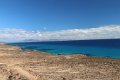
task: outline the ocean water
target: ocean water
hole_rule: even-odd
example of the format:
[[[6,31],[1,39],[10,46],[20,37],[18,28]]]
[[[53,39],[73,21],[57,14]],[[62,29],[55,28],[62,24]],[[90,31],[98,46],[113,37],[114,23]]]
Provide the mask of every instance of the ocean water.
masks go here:
[[[86,54],[91,56],[104,57],[119,58],[120,58],[120,39],[106,39],[102,40],[83,40],[67,41],[58,41],[42,42],[32,42],[16,43],[10,43],[13,45],[19,46],[23,48],[23,49],[36,50],[37,50],[50,53],[51,54]]]

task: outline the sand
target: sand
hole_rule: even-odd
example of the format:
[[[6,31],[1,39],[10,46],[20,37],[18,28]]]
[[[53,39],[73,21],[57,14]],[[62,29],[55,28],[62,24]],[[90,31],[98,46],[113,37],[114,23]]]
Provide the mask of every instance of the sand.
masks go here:
[[[0,43],[0,80],[120,80],[120,59],[102,58],[93,57],[84,55],[83,54],[69,55],[51,55],[47,53],[43,52],[26,50],[22,50],[22,49],[16,46],[7,45],[7,44]]]

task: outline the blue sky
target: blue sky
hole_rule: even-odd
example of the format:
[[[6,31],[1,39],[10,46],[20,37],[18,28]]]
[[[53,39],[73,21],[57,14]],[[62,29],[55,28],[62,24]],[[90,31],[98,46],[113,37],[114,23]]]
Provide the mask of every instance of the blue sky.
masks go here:
[[[20,41],[32,39],[39,40],[71,40],[90,39],[101,39],[116,38],[120,38],[120,0],[0,0],[0,41]]]
[[[42,30],[50,31],[63,30],[67,29],[86,28],[97,27],[105,25],[119,25],[120,23],[120,0],[0,0],[0,28],[15,28],[29,30],[35,30],[44,31]]]

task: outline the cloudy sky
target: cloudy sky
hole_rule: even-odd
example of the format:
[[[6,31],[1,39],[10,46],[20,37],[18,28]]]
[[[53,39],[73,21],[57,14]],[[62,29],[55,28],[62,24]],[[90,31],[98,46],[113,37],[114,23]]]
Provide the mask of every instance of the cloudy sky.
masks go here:
[[[96,39],[116,38],[120,38],[120,0],[0,0],[0,41],[5,41],[9,42],[28,40],[38,40],[42,41],[51,40],[67,40]]]
[[[32,41],[30,40],[35,41],[33,40],[37,41],[36,40],[42,41],[57,40],[77,40],[92,39],[116,39],[120,38],[120,26],[114,25],[110,25],[112,26],[103,26],[95,28],[78,29],[70,29],[66,30],[52,31],[46,31],[42,32],[38,31],[30,31],[22,29],[13,29],[15,28],[11,29],[10,28],[2,29],[0,31],[0,38],[2,42],[2,40],[5,41],[9,41],[11,42],[16,41],[20,42],[18,41]]]

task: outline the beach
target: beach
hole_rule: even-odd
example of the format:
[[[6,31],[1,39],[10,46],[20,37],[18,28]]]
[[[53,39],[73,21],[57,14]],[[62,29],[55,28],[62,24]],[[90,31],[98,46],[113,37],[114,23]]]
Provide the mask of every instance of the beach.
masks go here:
[[[105,58],[101,58],[97,57],[89,56],[81,54],[67,55],[52,55],[47,53],[34,50],[22,50],[20,47],[16,46],[9,45],[4,43],[0,43],[0,80],[120,80],[120,59]]]

